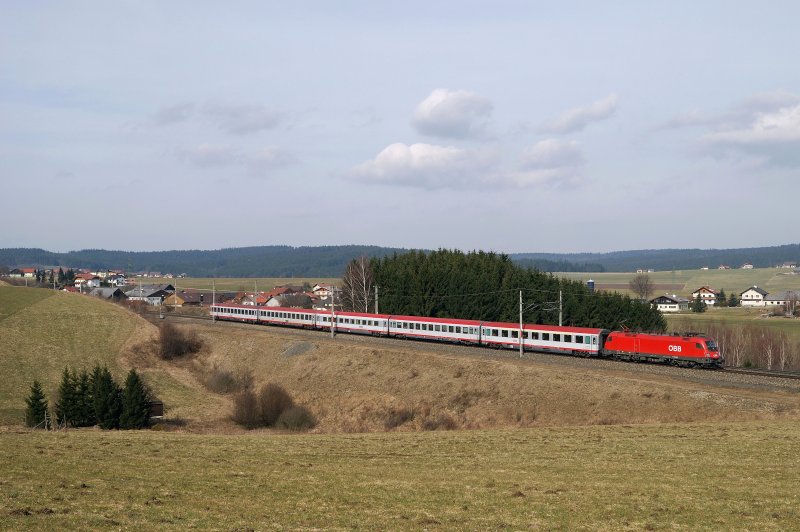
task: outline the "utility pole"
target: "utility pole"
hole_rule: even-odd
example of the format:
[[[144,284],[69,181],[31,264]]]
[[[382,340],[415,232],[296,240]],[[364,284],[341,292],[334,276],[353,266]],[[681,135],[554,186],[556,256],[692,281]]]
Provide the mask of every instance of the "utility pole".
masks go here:
[[[523,308],[522,289],[519,292],[519,355],[522,359],[524,350],[523,341]]]
[[[335,338],[335,325],[336,321],[335,314],[335,286],[332,286],[331,291],[331,339]]]
[[[215,305],[215,282],[216,281],[212,280],[212,323],[216,322],[215,321],[215,317],[213,313],[213,308]]]
[[[378,299],[378,285],[375,285],[375,314],[378,314],[379,312]]]
[[[559,290],[559,326],[562,326],[563,311],[562,296],[562,290]]]

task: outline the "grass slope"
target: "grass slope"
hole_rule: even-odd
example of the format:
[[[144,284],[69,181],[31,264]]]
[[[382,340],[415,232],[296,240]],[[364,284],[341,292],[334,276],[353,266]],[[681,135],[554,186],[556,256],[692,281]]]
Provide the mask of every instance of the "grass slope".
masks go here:
[[[795,423],[759,423],[592,427],[394,434],[227,436],[142,432],[71,431],[66,433],[0,432],[4,458],[0,465],[0,528],[17,530],[126,528],[165,529],[209,528],[220,529],[529,529],[735,529],[794,530],[800,520],[800,472],[795,463],[800,451],[800,427]]]
[[[162,367],[151,361],[144,367],[138,363],[131,347],[148,341],[155,333],[154,326],[119,306],[90,297],[41,289],[13,287],[0,287],[0,420],[0,424],[19,424],[24,416],[25,400],[34,379],[40,380],[51,403],[55,400],[60,377],[65,365],[75,369],[90,369],[95,364],[107,365],[121,384],[126,372],[132,366],[142,369],[158,396],[180,412],[199,410],[198,406],[208,402],[219,403],[223,401],[196,389],[196,384],[191,376],[181,374],[179,369]]]

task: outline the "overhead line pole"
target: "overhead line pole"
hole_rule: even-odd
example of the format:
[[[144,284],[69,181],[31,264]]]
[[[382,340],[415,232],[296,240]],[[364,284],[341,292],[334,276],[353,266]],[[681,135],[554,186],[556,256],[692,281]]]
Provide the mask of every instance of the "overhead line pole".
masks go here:
[[[519,355],[521,359],[523,356],[523,308],[522,290],[519,291]]]
[[[378,285],[375,285],[375,314],[378,314],[379,312],[378,297]]]

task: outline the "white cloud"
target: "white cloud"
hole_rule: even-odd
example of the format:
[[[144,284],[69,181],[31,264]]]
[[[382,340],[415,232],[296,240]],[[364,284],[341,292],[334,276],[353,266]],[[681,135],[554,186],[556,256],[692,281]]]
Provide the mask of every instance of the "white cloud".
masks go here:
[[[465,90],[452,91],[445,89],[436,89],[424,100],[417,105],[412,122],[413,127],[422,134],[438,137],[460,139],[485,137],[487,133],[487,124],[493,109],[492,103],[486,98]]]
[[[365,162],[354,168],[350,175],[352,179],[377,184],[391,184],[432,189],[445,188],[454,188],[481,179],[482,174],[490,169],[494,158],[488,153],[471,151],[453,147],[446,147],[421,143],[409,145],[402,143],[395,143],[386,147],[373,159]]]
[[[219,128],[228,133],[236,135],[244,135],[274,128],[280,123],[283,115],[260,105],[223,105],[215,104],[206,106],[205,113]]]
[[[749,124],[741,127],[720,128],[700,138],[702,152],[710,155],[743,156],[753,158],[763,164],[797,164],[800,160],[800,103],[770,112],[756,113]]]
[[[546,132],[561,134],[579,131],[583,129],[593,122],[604,120],[612,116],[616,109],[617,105],[617,98],[615,94],[611,94],[605,98],[594,102],[588,106],[584,107],[575,108],[563,113],[560,117],[541,128]]]
[[[772,113],[784,108],[800,104],[800,96],[780,90],[771,92],[757,94],[728,107],[723,111],[715,113],[704,113],[697,110],[679,113],[669,120],[655,129],[660,130],[679,129],[690,127],[709,127],[718,130],[728,130],[749,127],[757,116],[766,113]]]

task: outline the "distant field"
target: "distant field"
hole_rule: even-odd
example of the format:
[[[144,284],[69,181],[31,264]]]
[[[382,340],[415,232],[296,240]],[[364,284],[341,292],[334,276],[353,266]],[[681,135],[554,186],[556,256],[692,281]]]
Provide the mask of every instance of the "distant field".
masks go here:
[[[220,291],[252,291],[257,287],[259,291],[268,291],[277,286],[292,285],[301,286],[306,283],[312,287],[317,283],[327,283],[336,284],[340,283],[340,279],[334,278],[183,278],[179,279],[171,278],[166,279],[158,278],[144,278],[140,280],[144,284],[153,284],[168,283],[178,287],[178,289],[192,288],[211,291],[213,286]]]
[[[740,423],[584,427],[450,432],[320,435],[249,434],[242,437],[145,432],[72,431],[65,433],[0,432],[4,458],[0,464],[0,528],[7,529],[234,529],[511,529],[616,530],[695,529],[791,530],[800,522],[799,480],[800,426],[796,422]]]
[[[750,287],[756,285],[770,292],[785,290],[800,290],[800,275],[786,275],[787,270],[774,268],[762,268],[749,270],[736,269],[726,270],[683,270],[654,272],[649,274],[654,284],[661,285],[658,293],[674,290],[679,295],[690,296],[692,291],[705,285],[718,289],[724,289],[727,295],[734,291],[737,295]],[[606,289],[628,294],[627,285],[636,273],[556,273],[557,276],[585,282],[590,279],[594,280],[599,289]]]
[[[677,314],[665,313],[670,330],[687,330],[684,324],[693,322],[698,323],[716,323],[741,326],[748,325],[784,332],[796,342],[800,342],[800,318],[763,317],[764,309],[743,307],[735,308],[710,308],[704,313],[685,312]]]

